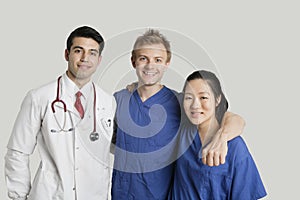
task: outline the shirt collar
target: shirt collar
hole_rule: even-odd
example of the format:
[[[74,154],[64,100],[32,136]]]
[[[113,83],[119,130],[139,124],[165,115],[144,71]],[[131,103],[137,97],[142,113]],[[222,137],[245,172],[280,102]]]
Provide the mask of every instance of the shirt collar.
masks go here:
[[[90,98],[89,97],[92,93],[93,95],[92,81],[90,81],[87,83],[80,89],[78,87],[67,75],[65,72],[62,76],[63,81],[65,85],[66,91],[69,91],[72,95],[76,96],[74,95],[79,91],[81,92],[84,99]]]
[[[92,82],[90,81],[82,87],[79,91],[81,91],[82,94],[85,99],[89,98],[91,95],[92,94],[93,94]]]

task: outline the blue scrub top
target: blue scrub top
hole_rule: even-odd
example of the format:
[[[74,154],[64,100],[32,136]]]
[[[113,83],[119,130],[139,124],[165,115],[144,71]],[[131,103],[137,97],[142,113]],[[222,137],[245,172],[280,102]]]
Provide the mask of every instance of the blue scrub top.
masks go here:
[[[198,132],[195,127],[186,127],[181,129],[183,130],[180,143],[182,156],[176,162],[174,182],[172,189],[170,192],[169,199],[186,200],[196,200],[200,199],[205,200],[252,200],[261,198],[266,196],[266,192],[254,161],[244,141],[240,136],[228,142],[228,152],[226,158],[226,163],[217,167],[211,167],[203,164],[199,153],[202,147],[200,138]],[[186,146],[190,144],[187,148]]]
[[[142,103],[137,91],[130,93],[126,90],[122,90],[114,94],[117,102],[116,118],[115,120],[117,125],[116,134],[116,143],[115,158],[112,182],[112,200],[145,199],[166,199],[170,189],[174,173],[174,162],[176,158],[175,146],[177,141],[176,139],[180,122],[180,106],[177,97],[177,93],[164,86],[160,91]]]

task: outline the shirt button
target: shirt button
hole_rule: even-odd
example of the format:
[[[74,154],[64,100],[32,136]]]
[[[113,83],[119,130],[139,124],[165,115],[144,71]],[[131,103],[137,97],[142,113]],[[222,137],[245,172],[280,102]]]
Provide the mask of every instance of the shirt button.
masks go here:
[[[79,150],[79,147],[76,147],[76,150]]]

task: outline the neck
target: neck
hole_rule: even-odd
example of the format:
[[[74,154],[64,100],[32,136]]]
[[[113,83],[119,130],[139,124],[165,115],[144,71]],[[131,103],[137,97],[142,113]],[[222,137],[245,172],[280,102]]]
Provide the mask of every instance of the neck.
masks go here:
[[[220,126],[216,118],[215,117],[205,123],[203,123],[198,126],[198,130],[202,145],[204,146],[211,141],[212,137],[216,134],[220,127]]]
[[[79,89],[80,89],[91,80],[89,79],[79,79],[73,75],[73,74],[68,71],[66,73],[69,78],[76,84]]]
[[[153,85],[140,85],[140,83],[137,90],[140,97],[143,103],[145,101],[152,96],[158,92],[163,88],[163,85],[159,84]]]

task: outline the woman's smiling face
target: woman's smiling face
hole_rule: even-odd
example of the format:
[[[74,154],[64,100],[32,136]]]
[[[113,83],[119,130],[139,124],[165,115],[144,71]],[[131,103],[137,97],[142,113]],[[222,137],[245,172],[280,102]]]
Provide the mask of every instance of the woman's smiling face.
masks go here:
[[[215,118],[216,100],[212,91],[210,87],[205,80],[201,79],[196,79],[188,82],[185,87],[183,104],[185,112],[188,118],[192,124],[196,125],[200,125],[206,124],[210,122],[212,118]]]

